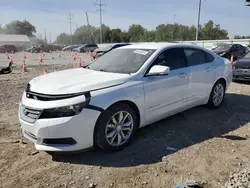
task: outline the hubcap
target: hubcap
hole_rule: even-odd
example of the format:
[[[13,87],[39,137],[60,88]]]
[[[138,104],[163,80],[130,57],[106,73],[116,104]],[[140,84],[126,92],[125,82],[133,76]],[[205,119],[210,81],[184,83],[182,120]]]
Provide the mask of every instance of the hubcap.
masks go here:
[[[106,126],[106,138],[109,144],[113,146],[119,146],[127,142],[130,137],[132,133],[134,124],[133,123],[133,119],[130,113],[126,111],[119,111],[111,117]]]
[[[224,95],[224,88],[222,84],[217,84],[215,88],[214,87],[213,96],[213,102],[215,106],[216,106],[220,105],[223,99]]]

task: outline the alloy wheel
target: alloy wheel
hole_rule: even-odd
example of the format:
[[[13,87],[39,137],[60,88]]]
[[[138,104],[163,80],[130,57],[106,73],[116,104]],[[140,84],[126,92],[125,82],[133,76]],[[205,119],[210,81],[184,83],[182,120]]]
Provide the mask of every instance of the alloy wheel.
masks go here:
[[[220,83],[216,85],[213,92],[213,102],[215,106],[219,106],[223,100],[224,94],[224,86]]]
[[[134,126],[134,123],[132,115],[129,112],[125,111],[120,111],[116,113],[115,113],[109,120],[106,126],[106,139],[109,144],[113,146],[120,146],[124,144],[128,141],[132,134]]]

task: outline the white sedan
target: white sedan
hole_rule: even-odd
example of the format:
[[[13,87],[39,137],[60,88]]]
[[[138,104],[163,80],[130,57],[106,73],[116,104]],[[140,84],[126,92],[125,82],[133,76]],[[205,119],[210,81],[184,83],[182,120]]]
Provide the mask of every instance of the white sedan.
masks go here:
[[[23,135],[34,143],[37,150],[53,152],[62,151],[74,151],[86,149],[95,146],[105,150],[116,150],[124,148],[131,140],[137,129],[172,115],[196,106],[206,104],[211,108],[218,108],[223,102],[225,92],[232,80],[232,65],[229,60],[222,58],[208,50],[194,45],[149,43],[126,46],[113,50],[94,61],[86,67],[60,71],[37,77],[29,82],[23,94],[19,109],[19,118]]]

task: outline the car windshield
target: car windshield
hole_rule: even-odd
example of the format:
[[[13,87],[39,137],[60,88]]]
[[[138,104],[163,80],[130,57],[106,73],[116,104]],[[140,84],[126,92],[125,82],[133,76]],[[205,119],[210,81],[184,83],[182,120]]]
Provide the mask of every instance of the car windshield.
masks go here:
[[[221,45],[217,46],[214,50],[228,50],[233,46],[231,45]]]
[[[243,59],[250,59],[250,51],[246,53],[242,58]]]
[[[139,49],[123,48],[119,48],[111,51],[100,57],[94,61],[89,65],[85,67],[93,70],[109,72],[130,74],[137,72],[140,68],[156,50],[150,49]]]

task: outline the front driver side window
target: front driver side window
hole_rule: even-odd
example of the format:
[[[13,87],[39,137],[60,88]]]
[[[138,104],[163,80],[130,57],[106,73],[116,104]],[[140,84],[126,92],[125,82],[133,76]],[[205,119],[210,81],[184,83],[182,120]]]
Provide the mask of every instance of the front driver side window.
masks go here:
[[[154,65],[159,65],[166,66],[170,67],[170,70],[173,70],[181,68],[185,66],[185,59],[183,49],[179,48],[172,48],[174,49],[169,49],[161,53],[157,58],[153,64]]]

